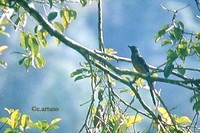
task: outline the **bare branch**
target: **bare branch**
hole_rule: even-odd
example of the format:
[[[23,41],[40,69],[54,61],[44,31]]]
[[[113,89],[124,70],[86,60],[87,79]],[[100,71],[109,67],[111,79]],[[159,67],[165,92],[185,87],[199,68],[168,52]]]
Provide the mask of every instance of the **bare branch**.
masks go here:
[[[102,10],[103,10],[102,7],[102,0],[98,0],[98,34],[99,46],[99,50],[103,52],[105,52],[104,49],[105,51],[103,36],[103,25]]]

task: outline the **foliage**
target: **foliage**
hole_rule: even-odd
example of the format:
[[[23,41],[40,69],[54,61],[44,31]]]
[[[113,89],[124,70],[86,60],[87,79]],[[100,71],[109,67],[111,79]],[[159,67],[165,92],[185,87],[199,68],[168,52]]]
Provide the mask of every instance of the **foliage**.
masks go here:
[[[173,11],[169,10],[168,11],[172,11],[174,15],[171,24],[167,24],[162,27],[160,31],[157,32],[154,38],[156,43],[157,42],[162,39],[161,46],[171,45],[171,47],[167,52],[167,61],[164,70],[164,74],[165,78],[168,78],[174,69],[177,69],[177,72],[185,77],[185,73],[191,69],[188,70],[185,68],[183,66],[186,59],[192,56],[196,56],[200,61],[200,41],[199,43],[200,37],[200,31],[197,30],[195,34],[193,33],[188,33],[186,30],[185,32],[184,23],[179,20],[176,19],[176,15],[179,11],[185,9],[183,8],[181,9]],[[191,102],[195,101],[193,108],[195,111],[199,111],[199,105],[200,107],[199,98],[199,91],[198,93],[192,96],[191,98]],[[199,88],[200,86],[199,80],[196,82],[190,84],[193,86],[195,86]],[[182,60],[184,62],[182,63],[178,63],[178,59]],[[191,71],[199,71],[198,69],[194,69]],[[164,7],[162,7],[166,10],[168,10]],[[161,38],[165,37],[164,38],[164,39]]]
[[[19,10],[22,10],[21,6],[14,2],[5,0],[1,0],[3,1],[0,1],[0,5],[2,12],[0,24],[1,25],[0,30],[0,34],[6,35],[6,36],[10,37],[10,34],[5,31],[6,29],[7,28],[3,25],[13,24],[15,30],[17,31],[21,31],[20,36],[20,44],[24,51],[24,53],[20,52],[16,52],[16,53],[21,54],[23,58],[18,62],[21,66],[23,63],[27,70],[28,70],[31,65],[35,68],[40,68],[44,67],[46,60],[45,62],[45,57],[40,53],[40,49],[45,47],[47,46],[47,42],[46,38],[49,33],[39,24],[41,23],[35,23],[32,30],[35,32],[31,33],[25,30],[27,29],[26,28],[29,15],[25,10],[21,11]],[[66,6],[63,5],[61,9],[62,10],[52,11],[54,12],[49,11],[49,13],[45,16],[50,23],[53,24],[58,31],[63,33],[67,28],[73,19],[76,19],[76,12]],[[53,8],[51,4],[55,2],[51,0],[47,1],[49,2],[50,9]],[[34,4],[30,1],[29,5],[34,9],[36,9],[35,8]],[[60,44],[60,40],[56,38],[55,39],[58,46]],[[65,1],[59,1],[58,5],[57,6],[61,5]],[[45,6],[43,10],[47,10]],[[60,21],[57,21],[59,16]],[[46,3],[46,0],[42,2]]]
[[[0,129],[2,131],[5,125],[6,127],[3,133],[26,133],[33,128],[40,130],[43,133],[47,133],[48,131],[57,129],[59,127],[56,124],[62,119],[58,118],[57,118],[51,121],[49,125],[46,121],[43,121],[33,122],[29,116],[25,114],[21,114],[20,110],[16,109],[9,109],[5,108],[9,115],[9,117],[1,117],[0,120],[3,124]]]
[[[187,57],[188,58],[191,56],[198,56],[196,57],[200,59],[199,40],[199,31],[196,32],[196,34],[186,32],[184,27],[184,23],[179,20],[176,19],[176,17],[177,13],[185,8],[187,8],[186,7],[176,10],[169,10],[163,6],[162,5],[163,9],[173,13],[173,16],[171,24],[165,24],[156,34],[154,38],[155,40],[155,42],[157,42],[163,38],[164,38],[161,43],[162,46],[171,45],[171,47],[167,52],[167,60],[166,65],[164,70],[164,74],[166,78],[169,76],[174,68],[176,68],[181,75],[184,75],[186,71],[187,70],[183,68],[182,64],[178,63],[177,62],[178,59],[182,60],[183,62],[184,63]]]
[[[200,129],[195,121],[198,117],[200,106],[199,97],[200,79],[191,76],[187,77],[186,72],[200,72],[199,68],[186,68],[184,65],[188,58],[193,57],[200,59],[200,30],[195,33],[190,33],[185,30],[184,22],[177,19],[178,13],[187,8],[187,6],[177,10],[170,10],[163,6],[163,9],[173,14],[172,23],[163,25],[159,31],[155,34],[154,39],[156,43],[161,42],[161,47],[168,47],[166,61],[158,67],[150,67],[151,74],[144,74],[138,73],[132,70],[119,68],[113,65],[112,61],[125,62],[130,62],[130,59],[118,56],[116,51],[112,48],[105,48],[103,42],[102,15],[102,0],[97,0],[98,10],[98,24],[99,50],[93,50],[86,47],[67,37],[65,33],[69,25],[77,16],[77,12],[68,7],[68,3],[73,1],[55,0],[46,0],[42,1],[32,0],[25,1],[25,0],[16,1],[8,0],[0,0],[1,17],[0,20],[0,34],[10,37],[6,30],[6,25],[13,25],[14,29],[20,32],[20,46],[24,52],[14,52],[22,55],[22,58],[19,62],[20,65],[24,65],[27,70],[32,66],[35,68],[42,68],[45,64],[45,58],[41,52],[41,48],[46,48],[48,44],[47,39],[49,35],[54,37],[57,45],[63,44],[75,50],[83,56],[86,61],[80,64],[80,68],[71,73],[71,77],[75,77],[74,81],[82,80],[90,77],[92,93],[88,103],[90,103],[85,120],[80,132],[84,129],[88,132],[100,132],[105,133],[109,132],[118,133],[129,131],[138,132],[137,126],[148,121],[149,129],[143,129],[143,132],[152,132],[163,133],[167,132],[180,133],[189,133]],[[155,94],[158,105],[151,106],[150,101],[145,101],[144,96],[140,93],[140,89],[145,88],[149,89],[148,85],[148,81],[165,83],[174,85],[194,92],[194,94],[190,99],[194,104],[193,109],[196,114],[192,120],[187,116],[180,116],[176,114],[172,114],[172,112],[165,104],[160,93],[156,90],[152,90]],[[35,123],[31,122],[30,117],[26,115],[21,115],[18,109],[11,111],[11,117],[1,118],[1,121],[11,126],[6,130],[15,131],[23,131],[28,127],[33,127],[45,132],[49,130],[58,128],[55,124],[61,119],[55,119],[49,124],[45,121],[40,121]],[[84,7],[89,3],[96,1],[94,0],[80,0],[79,3]],[[33,24],[32,29],[27,29],[27,24],[28,18]],[[142,107],[134,107],[135,103],[139,104]],[[2,46],[2,52],[8,47]],[[42,7],[36,6],[41,3]],[[198,10],[199,4],[196,0]],[[22,121],[20,126],[19,120]]]

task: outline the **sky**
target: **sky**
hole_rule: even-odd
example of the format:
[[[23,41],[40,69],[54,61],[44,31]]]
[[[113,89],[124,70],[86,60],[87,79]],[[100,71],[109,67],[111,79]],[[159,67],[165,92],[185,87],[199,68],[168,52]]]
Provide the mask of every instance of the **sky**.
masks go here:
[[[8,62],[8,67],[7,69],[0,68],[1,77],[0,78],[0,117],[7,115],[3,108],[5,107],[10,108],[20,109],[22,113],[28,114],[32,117],[34,121],[45,119],[49,121],[57,117],[61,117],[63,120],[59,123],[60,128],[55,132],[61,132],[65,131],[72,132],[78,132],[82,126],[84,118],[85,118],[88,105],[80,106],[83,102],[84,103],[90,99],[91,91],[89,80],[85,80],[74,82],[74,78],[70,78],[70,73],[76,69],[80,68],[79,63],[85,61],[81,55],[75,51],[61,44],[60,46],[56,46],[53,38],[49,37],[49,46],[41,51],[46,56],[46,66],[42,69],[37,69],[31,68],[28,73],[23,66],[19,66],[17,62],[21,59],[21,55],[11,54],[14,51],[22,51],[19,45],[19,32],[13,32],[12,26],[8,28],[12,31],[12,38],[7,38],[1,35],[0,34],[0,39],[3,44],[9,44],[9,49],[0,57]],[[189,0],[156,0],[152,1],[130,0],[110,0],[103,2],[103,28],[105,47],[114,49],[118,51],[117,55],[125,57],[130,57],[130,52],[127,46],[130,45],[135,45],[139,48],[142,55],[149,64],[156,66],[158,66],[166,60],[166,51],[167,47],[161,47],[160,42],[156,43],[154,41],[154,35],[164,24],[171,23],[171,21],[173,14],[162,9],[160,4],[162,4],[170,9],[179,9],[191,3],[191,5],[178,13],[178,18],[184,22],[187,30],[195,31],[200,28],[199,23],[199,19],[195,18],[195,9],[194,2]],[[76,20],[72,22],[67,30],[66,35],[80,43],[92,49],[98,48],[97,21],[97,5],[95,1],[93,4],[82,7],[77,4],[70,4],[70,7],[77,11],[77,16]],[[162,84],[156,84],[156,89],[161,90],[161,94],[166,103],[170,108],[177,107],[173,112],[182,115],[186,115],[193,116],[192,109],[189,102],[190,92],[177,86]],[[50,107],[59,108],[59,112],[37,112],[32,110],[33,106],[40,107]],[[132,69],[132,65],[128,63],[122,63],[120,62],[115,65],[121,68],[128,68]],[[192,59],[185,63],[195,67],[200,63],[195,59]]]

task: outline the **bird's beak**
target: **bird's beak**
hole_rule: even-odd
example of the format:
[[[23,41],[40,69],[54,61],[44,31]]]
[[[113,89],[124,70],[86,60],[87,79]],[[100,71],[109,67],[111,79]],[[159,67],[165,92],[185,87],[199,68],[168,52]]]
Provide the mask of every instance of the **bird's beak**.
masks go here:
[[[128,45],[129,48],[131,48],[131,45]]]

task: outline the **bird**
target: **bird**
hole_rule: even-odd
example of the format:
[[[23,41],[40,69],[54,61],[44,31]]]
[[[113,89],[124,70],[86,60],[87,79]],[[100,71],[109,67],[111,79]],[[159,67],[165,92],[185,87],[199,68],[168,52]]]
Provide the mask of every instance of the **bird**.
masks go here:
[[[150,72],[149,67],[142,56],[141,55],[137,47],[133,45],[129,45],[128,47],[130,48],[131,52],[131,61],[133,65],[133,66],[137,72],[144,74],[146,74],[150,75]],[[147,79],[147,82],[150,89],[150,93],[154,104],[156,107],[156,100],[154,92],[154,87],[153,82],[149,79]]]

